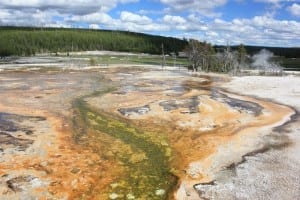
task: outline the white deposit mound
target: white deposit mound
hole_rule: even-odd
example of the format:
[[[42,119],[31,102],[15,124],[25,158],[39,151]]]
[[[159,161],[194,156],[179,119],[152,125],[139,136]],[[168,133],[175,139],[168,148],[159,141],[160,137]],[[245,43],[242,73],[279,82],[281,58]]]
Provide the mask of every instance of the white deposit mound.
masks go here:
[[[263,138],[264,141],[275,146],[267,151],[244,157],[245,161],[232,168],[223,170],[217,175],[214,184],[196,186],[202,197],[210,199],[220,200],[233,199],[266,199],[264,200],[279,199],[287,200],[296,199],[300,199],[300,180],[299,176],[300,172],[300,120],[296,119],[278,132],[273,132],[270,136]],[[283,104],[293,106],[299,113],[300,109],[300,77],[295,76],[275,77],[252,76],[248,77],[236,77],[230,82],[224,85],[227,89],[241,94],[252,95],[262,98],[267,98]],[[283,143],[288,145],[279,148],[275,148],[277,144]]]

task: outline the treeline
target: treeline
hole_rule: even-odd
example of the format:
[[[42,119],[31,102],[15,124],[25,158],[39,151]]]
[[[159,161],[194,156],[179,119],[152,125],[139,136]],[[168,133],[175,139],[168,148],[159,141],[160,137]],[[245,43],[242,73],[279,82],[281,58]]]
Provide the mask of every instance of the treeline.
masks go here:
[[[131,52],[157,54],[161,54],[162,50],[162,45],[163,43],[164,53],[168,54],[172,52],[178,53],[184,49],[187,44],[187,40],[181,40],[176,38],[150,35],[146,34],[124,31],[97,30],[83,29],[48,28],[13,27],[0,27],[0,56],[6,56],[17,55],[24,56],[34,55],[38,53],[52,53],[61,52],[82,51],[103,50]]]
[[[238,46],[214,46],[209,43],[196,40],[189,40],[189,44],[185,50],[187,56],[190,62],[189,69],[194,71],[217,72],[225,73],[238,74],[245,69],[259,69],[268,73],[282,73],[282,67],[286,68],[289,70],[300,70],[300,48],[287,48],[265,47],[244,46],[242,43]]]
[[[235,51],[230,46],[224,47],[219,47],[215,48],[212,44],[205,42],[201,42],[197,40],[189,40],[189,44],[185,50],[187,56],[190,62],[189,69],[195,71],[216,72],[227,73],[229,72],[235,74],[239,73],[241,69],[245,67],[246,63],[247,56],[247,52],[245,48],[241,43]]]
[[[105,50],[142,53],[161,54],[163,45],[165,54],[169,54],[173,52],[177,53],[183,51],[188,45],[188,41],[170,37],[157,36],[146,34],[124,31],[101,30],[81,29],[51,28],[21,27],[0,27],[0,56],[23,55],[29,56],[39,53],[50,53],[63,52],[80,51]],[[262,49],[266,49],[274,53],[274,55],[289,58],[300,58],[300,48],[267,47],[259,46],[245,46],[248,55],[252,55],[256,54]],[[226,48],[225,46],[213,46],[215,53]],[[239,46],[231,46],[231,49],[235,51],[238,50]]]
[[[260,50],[265,49],[273,53],[274,53],[274,55],[287,58],[300,58],[300,47],[273,47],[255,46],[250,46],[246,45],[245,48],[248,54],[251,55],[257,54]],[[227,48],[225,46],[215,46],[216,50],[217,49]],[[230,47],[234,50],[238,50],[239,46],[232,46]]]

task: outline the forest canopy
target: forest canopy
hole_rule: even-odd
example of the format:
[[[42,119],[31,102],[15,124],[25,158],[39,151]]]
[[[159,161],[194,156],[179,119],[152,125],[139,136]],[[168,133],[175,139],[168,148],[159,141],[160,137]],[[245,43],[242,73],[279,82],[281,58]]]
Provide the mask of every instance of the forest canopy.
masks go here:
[[[188,41],[170,37],[157,36],[139,33],[124,31],[97,30],[83,29],[46,28],[11,27],[0,27],[0,56],[20,55],[27,56],[34,55],[37,53],[49,53],[78,51],[107,50],[114,51],[161,54],[162,50],[162,43],[164,48],[164,52],[168,54],[172,52],[178,53],[184,49]]]

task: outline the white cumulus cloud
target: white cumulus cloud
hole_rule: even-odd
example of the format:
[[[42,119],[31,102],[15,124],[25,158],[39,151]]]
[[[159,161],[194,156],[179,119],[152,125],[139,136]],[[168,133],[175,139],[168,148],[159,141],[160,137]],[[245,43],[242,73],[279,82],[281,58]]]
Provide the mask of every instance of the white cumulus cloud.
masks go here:
[[[92,13],[98,11],[106,12],[116,7],[120,3],[127,3],[136,2],[139,0],[111,0],[107,1],[99,0],[46,0],[48,1],[42,0],[1,0],[0,8],[4,9],[23,10],[29,10],[36,9],[44,11],[45,10],[55,10],[61,13],[66,14],[64,13],[73,14],[80,14],[82,15]]]
[[[66,19],[67,21],[74,22],[84,22],[92,24],[108,24],[112,22],[113,20],[108,14],[100,12],[96,12],[98,13],[94,13],[85,15],[76,15]]]
[[[91,29],[100,29],[100,26],[97,24],[90,24],[89,27]]]
[[[200,0],[202,1],[196,0],[159,0],[164,4],[166,4],[169,8],[169,10],[180,11],[187,11],[199,13],[205,16],[213,16],[218,15],[218,14],[214,12],[214,9],[221,6],[225,5],[227,2],[227,0]]]
[[[300,17],[300,4],[294,3],[292,6],[288,7],[288,12],[289,10],[292,15]]]
[[[163,21],[166,23],[173,24],[183,24],[187,22],[184,18],[180,16],[175,16],[167,15],[163,17]]]
[[[148,24],[152,23],[152,19],[151,19],[148,17],[144,15],[140,15],[136,14],[126,11],[122,11],[120,15],[120,20],[124,22],[129,22],[139,24]]]

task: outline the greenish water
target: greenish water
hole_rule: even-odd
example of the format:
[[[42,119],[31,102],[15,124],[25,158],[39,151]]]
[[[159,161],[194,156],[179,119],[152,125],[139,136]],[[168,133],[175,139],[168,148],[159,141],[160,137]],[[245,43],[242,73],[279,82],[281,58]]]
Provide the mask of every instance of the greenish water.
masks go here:
[[[125,121],[98,111],[90,106],[85,100],[85,98],[93,96],[98,96],[111,90],[100,92],[84,97],[76,99],[73,103],[73,107],[75,111],[75,115],[73,123],[75,131],[74,133],[75,139],[79,141],[81,137],[85,134],[87,129],[97,132],[105,133],[112,137],[121,141],[128,146],[130,146],[130,151],[122,150],[113,156],[122,164],[122,166],[125,170],[121,177],[118,177],[116,182],[109,187],[109,194],[111,199],[118,197],[117,199],[167,199],[169,194],[174,188],[177,182],[177,178],[170,172],[169,164],[171,157],[171,150],[166,141],[161,134],[151,132],[143,131]],[[92,141],[96,143],[100,141]]]

